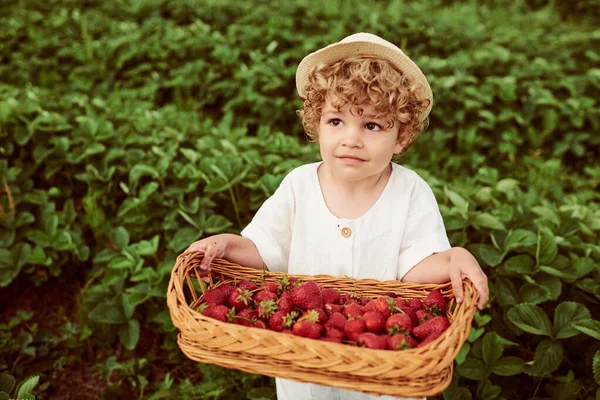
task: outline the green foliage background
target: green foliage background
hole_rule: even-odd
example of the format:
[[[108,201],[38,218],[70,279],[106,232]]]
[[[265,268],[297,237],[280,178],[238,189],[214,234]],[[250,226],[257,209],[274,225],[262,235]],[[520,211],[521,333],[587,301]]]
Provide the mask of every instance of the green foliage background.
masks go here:
[[[77,314],[62,326],[60,336],[45,335],[26,322],[36,317],[26,312],[3,316],[0,327],[0,370],[22,378],[36,372],[41,375],[40,398],[51,389],[50,369],[76,366],[81,360],[97,363],[99,374],[110,382],[108,394],[132,392],[152,398],[273,398],[272,380],[200,364],[192,374],[177,374],[177,366],[187,363],[179,351],[165,301],[166,284],[176,256],[192,242],[206,235],[239,231],[292,167],[319,159],[316,146],[306,142],[296,111],[300,106],[294,87],[295,68],[304,55],[357,31],[375,32],[403,48],[427,74],[435,96],[430,126],[401,162],[418,171],[435,190],[452,244],[469,248],[478,258],[489,277],[492,296],[489,307],[477,315],[471,334],[457,360],[453,385],[442,395],[446,399],[508,399],[513,398],[600,399],[600,217],[599,194],[600,168],[600,5],[594,0],[573,2],[521,1],[324,1],[116,0],[112,1],[22,0],[0,5],[0,186],[0,287],[7,287],[24,277],[42,288],[62,279],[78,281]],[[156,381],[149,366],[160,361],[173,372]],[[139,355],[139,341],[151,331],[155,338],[151,351]]]

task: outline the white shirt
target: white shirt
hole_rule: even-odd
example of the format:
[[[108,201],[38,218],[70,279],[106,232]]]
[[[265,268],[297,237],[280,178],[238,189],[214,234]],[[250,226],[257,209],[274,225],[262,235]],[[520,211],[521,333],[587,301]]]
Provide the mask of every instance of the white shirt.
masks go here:
[[[380,280],[399,280],[413,267],[429,255],[447,250],[450,246],[439,209],[433,193],[428,184],[413,171],[394,163],[389,180],[377,201],[364,215],[355,219],[336,218],[328,208],[324,200],[317,174],[320,162],[300,166],[290,172],[273,195],[265,201],[250,223],[240,234],[253,240],[267,268],[271,271],[313,275],[326,274],[338,277],[369,278]],[[346,399],[351,400],[394,399],[388,396],[379,397],[328,387],[277,378],[276,382],[278,400]]]

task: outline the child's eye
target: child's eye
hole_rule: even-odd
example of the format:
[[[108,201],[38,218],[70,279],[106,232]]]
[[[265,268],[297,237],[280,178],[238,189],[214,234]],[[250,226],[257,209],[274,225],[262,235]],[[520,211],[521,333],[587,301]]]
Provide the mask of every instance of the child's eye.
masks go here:
[[[365,125],[368,130],[375,131],[381,131],[382,129],[382,127],[378,124],[373,122],[369,122]]]
[[[340,126],[342,125],[342,121],[341,120],[337,118],[332,118],[334,119],[329,120],[329,124],[331,124],[333,126]]]

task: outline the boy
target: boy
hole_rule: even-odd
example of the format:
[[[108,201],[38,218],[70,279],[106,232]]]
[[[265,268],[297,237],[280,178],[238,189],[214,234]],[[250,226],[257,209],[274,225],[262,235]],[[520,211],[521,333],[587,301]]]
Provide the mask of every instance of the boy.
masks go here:
[[[193,243],[185,252],[198,251],[205,253],[201,268],[207,274],[212,259],[217,257],[250,267],[294,274],[322,274],[421,283],[444,283],[451,280],[457,303],[462,302],[462,278],[469,277],[480,294],[479,309],[483,308],[488,298],[487,279],[474,257],[464,248],[451,248],[435,198],[429,186],[413,171],[392,162],[393,156],[407,150],[427,124],[432,104],[432,94],[428,82],[418,67],[396,46],[372,34],[358,33],[309,55],[302,60],[296,73],[296,84],[304,107],[299,113],[308,136],[319,144],[322,161],[297,168],[286,176],[277,190],[262,206],[240,236],[229,234],[216,235]],[[276,379],[278,399],[371,399],[369,395],[316,385]]]

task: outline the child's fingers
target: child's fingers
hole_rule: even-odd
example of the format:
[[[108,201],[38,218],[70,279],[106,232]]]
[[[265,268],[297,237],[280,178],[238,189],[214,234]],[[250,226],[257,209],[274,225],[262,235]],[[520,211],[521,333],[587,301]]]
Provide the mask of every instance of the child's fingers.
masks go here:
[[[489,299],[489,289],[487,281],[485,274],[481,273],[481,275],[474,279],[473,283],[478,292],[479,292],[480,296],[478,303],[478,307],[480,310],[484,308],[487,303]]]
[[[463,299],[463,286],[461,274],[460,270],[456,268],[450,268],[449,274],[453,289],[454,294],[457,304],[462,303]]]

